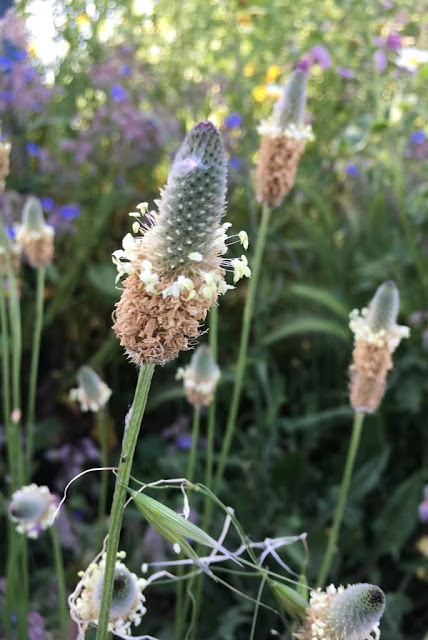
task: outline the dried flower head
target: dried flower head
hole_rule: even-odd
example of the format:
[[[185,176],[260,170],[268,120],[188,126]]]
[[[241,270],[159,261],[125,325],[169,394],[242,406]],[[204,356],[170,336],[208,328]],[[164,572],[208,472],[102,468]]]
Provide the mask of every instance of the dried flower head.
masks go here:
[[[367,309],[363,308],[361,312],[353,310],[350,315],[350,327],[355,336],[353,359],[350,369],[350,398],[352,407],[358,412],[371,413],[377,409],[385,392],[387,373],[393,366],[391,355],[399,345],[402,338],[409,338],[410,332],[409,327],[396,325],[399,308],[399,293],[394,282],[389,281],[382,284],[377,290]]]
[[[132,624],[139,626],[143,617],[146,612],[144,590],[147,582],[128,570],[125,564],[121,562],[127,555],[123,552],[118,552],[117,557],[113,587],[113,594],[111,603],[108,630],[120,636],[126,636],[130,634]],[[98,623],[104,579],[105,553],[98,562],[92,562],[86,570],[80,574],[81,579],[76,588],[69,598],[70,615],[82,633],[90,627],[96,627]]]
[[[294,184],[298,164],[307,140],[312,140],[313,136],[311,126],[302,124],[306,102],[307,77],[304,71],[297,69],[292,73],[284,87],[282,95],[276,104],[271,118],[267,121],[262,122],[258,130],[262,138],[256,175],[257,197],[258,201],[269,206],[279,206]]]
[[[58,503],[58,498],[51,494],[47,486],[39,486],[35,484],[31,484],[21,488],[12,494],[8,507],[9,516],[13,521],[17,523],[16,529],[19,533],[24,534],[29,538],[36,539],[40,536],[41,532],[52,525],[54,516]]]
[[[10,169],[10,157],[11,145],[8,141],[0,140],[0,191],[4,191],[5,187],[5,178],[9,175]]]
[[[244,276],[251,276],[246,257],[225,260],[230,223],[220,224],[225,210],[226,178],[226,156],[219,132],[210,122],[200,122],[187,135],[172,165],[166,186],[157,205],[158,211],[149,213],[149,225],[144,225],[139,219],[147,209],[146,203],[139,205],[139,211],[129,214],[134,217],[133,231],[136,235],[127,234],[123,240],[123,249],[114,252],[113,259],[118,269],[118,277],[127,274],[121,298],[116,308],[114,329],[129,358],[137,364],[164,363],[175,358],[180,351],[190,348],[192,342],[199,334],[199,324],[203,322],[210,307],[216,303],[217,297],[233,287],[225,282],[226,270],[232,270],[234,283]],[[248,236],[243,231],[235,237],[244,247],[248,246]]]
[[[97,412],[106,405],[112,393],[112,391],[100,378],[93,369],[87,366],[82,366],[79,371],[77,377],[78,383],[78,387],[70,391],[70,400],[79,402],[82,411],[86,412],[88,411]]]
[[[210,348],[206,345],[199,345],[192,356],[190,365],[185,368],[180,368],[177,372],[176,379],[184,379],[184,385],[187,398],[190,404],[197,407],[210,405],[213,399],[215,388],[220,377],[220,370],[214,359]]]
[[[22,224],[17,227],[17,241],[22,248],[31,266],[35,268],[42,268],[47,266],[51,263],[54,252],[54,237],[55,233],[53,227],[45,223],[43,211],[40,201],[34,197],[29,197],[25,203],[22,216]]]
[[[11,260],[12,268],[15,274],[19,273],[21,262],[21,247],[13,239],[9,237],[3,229],[0,229],[0,277],[3,277],[7,275],[8,265],[8,254]]]
[[[385,608],[385,595],[379,587],[369,584],[349,585],[346,589],[342,586],[336,587],[332,584],[324,591],[319,590],[311,592],[310,602],[307,613],[305,626],[294,636],[302,640],[376,640],[380,639],[379,623]]]

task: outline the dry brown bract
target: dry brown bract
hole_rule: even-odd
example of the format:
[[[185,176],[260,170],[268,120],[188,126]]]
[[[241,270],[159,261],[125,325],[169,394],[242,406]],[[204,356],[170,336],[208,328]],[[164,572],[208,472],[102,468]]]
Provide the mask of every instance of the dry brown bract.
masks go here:
[[[188,343],[199,336],[199,324],[204,321],[210,307],[214,304],[215,300],[197,296],[191,300],[187,300],[188,292],[184,291],[178,297],[172,296],[164,297],[160,294],[154,295],[146,291],[144,283],[135,275],[130,275],[123,283],[124,287],[120,301],[116,305],[114,329],[130,360],[137,364],[147,364],[152,363],[163,364],[177,357],[180,351],[190,349],[192,345]],[[205,283],[201,280],[197,281],[194,277],[195,290]],[[163,288],[169,287],[170,282],[162,281]]]
[[[10,143],[4,142],[0,142],[0,191],[4,191],[5,187],[5,178],[9,175],[10,169],[10,150],[11,148]]]
[[[30,264],[34,268],[42,268],[51,264],[54,253],[54,237],[52,233],[46,230],[46,232],[41,232],[37,238],[30,235],[32,234],[19,236],[19,242]]]
[[[262,139],[259,155],[259,161],[256,173],[257,199],[260,203],[272,206],[279,206],[294,184],[297,167],[305,146],[305,140],[293,138],[283,135],[273,137],[265,135]]]
[[[353,352],[353,362],[349,369],[350,373],[350,397],[352,407],[357,411],[368,413],[373,413],[378,407],[381,401],[385,391],[387,374],[392,369],[393,365],[390,351],[387,345],[381,346],[370,344],[362,340],[357,340]]]

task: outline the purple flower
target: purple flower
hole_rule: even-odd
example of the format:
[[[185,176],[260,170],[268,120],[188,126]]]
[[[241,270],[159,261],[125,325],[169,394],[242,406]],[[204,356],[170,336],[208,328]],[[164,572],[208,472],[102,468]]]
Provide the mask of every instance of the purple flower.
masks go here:
[[[0,100],[2,100],[6,102],[9,102],[13,100],[14,96],[13,92],[11,91],[0,91]]]
[[[358,176],[359,174],[359,169],[357,165],[350,163],[348,164],[347,164],[345,168],[345,172],[348,177],[354,178]]]
[[[342,67],[337,67],[336,70],[337,74],[346,79],[350,79],[354,77],[354,73],[352,70]]]
[[[110,94],[112,98],[115,102],[121,102],[126,99],[127,95],[127,93],[125,89],[119,85],[113,85],[110,89]]]
[[[41,199],[41,203],[44,210],[48,213],[52,212],[53,208],[54,210],[55,205],[54,201],[52,197],[45,197]]]
[[[31,142],[27,142],[26,147],[28,154],[33,157],[39,157],[40,155],[41,150],[40,146],[35,143]]]
[[[422,523],[428,523],[428,486],[427,484],[424,488],[424,498],[423,502],[419,505],[419,517]]]
[[[237,170],[239,169],[241,165],[241,161],[239,158],[235,156],[231,156],[229,160],[230,167],[235,170]]]
[[[424,143],[427,139],[427,136],[424,130],[420,130],[413,132],[410,136],[410,142],[415,145],[419,145]]]
[[[242,122],[242,118],[240,114],[235,112],[233,113],[232,113],[224,119],[224,123],[227,128],[237,128],[241,126]]]
[[[28,615],[28,621],[29,625],[28,634],[29,640],[45,640],[47,636],[44,619],[36,612],[30,612]]]
[[[306,72],[310,69],[311,65],[311,59],[307,56],[303,56],[303,57],[299,59],[295,66],[295,69],[298,69],[302,71]]]
[[[192,437],[189,435],[178,435],[176,440],[176,444],[178,448],[178,449],[185,450],[190,450],[192,443]]]
[[[324,69],[327,69],[331,67],[331,56],[329,52],[325,46],[321,44],[313,46],[309,53],[309,58],[313,64],[317,64]]]
[[[124,64],[123,66],[122,64],[121,71],[122,75],[126,77],[130,76],[131,72],[131,68],[129,64]]]
[[[384,72],[387,66],[387,57],[385,53],[382,49],[377,49],[374,54],[374,61],[375,67],[377,72],[381,73]]]
[[[397,51],[401,46],[402,41],[401,37],[398,33],[394,32],[391,32],[387,37],[385,41],[385,46],[390,49],[394,51]]]
[[[80,208],[78,204],[66,204],[68,205],[63,205],[60,209],[60,216],[65,220],[70,221],[79,216],[80,212]]]

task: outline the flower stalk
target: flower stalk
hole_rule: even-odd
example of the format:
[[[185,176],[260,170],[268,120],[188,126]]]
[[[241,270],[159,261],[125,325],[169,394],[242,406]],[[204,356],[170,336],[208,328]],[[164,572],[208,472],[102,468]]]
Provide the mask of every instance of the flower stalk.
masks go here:
[[[66,595],[66,590],[63,559],[59,538],[54,524],[49,528],[53,547],[56,576],[57,581],[60,624],[60,636],[61,640],[67,640],[67,627],[68,613]]]

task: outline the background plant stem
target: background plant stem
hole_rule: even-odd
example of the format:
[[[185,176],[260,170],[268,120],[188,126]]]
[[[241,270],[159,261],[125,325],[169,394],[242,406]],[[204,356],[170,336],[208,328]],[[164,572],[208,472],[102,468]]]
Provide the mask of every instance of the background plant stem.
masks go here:
[[[262,210],[261,222],[258,233],[256,242],[254,259],[251,265],[252,275],[250,280],[244,308],[239,350],[234,387],[220,457],[214,487],[214,493],[218,493],[222,480],[235,429],[241,394],[246,364],[247,352],[255,299],[264,249],[268,230],[271,208],[265,205]]]
[[[106,513],[108,482],[108,470],[101,471],[101,478],[99,502],[99,510],[98,514],[100,543],[102,542],[104,534],[104,524]],[[99,440],[101,448],[101,467],[108,467],[108,449],[106,425],[106,415],[104,410],[100,409],[97,413],[96,416]]]
[[[142,418],[144,413],[155,365],[151,364],[141,366],[135,391],[131,415],[128,425],[125,425],[120,461],[116,481],[111,511],[111,515],[107,545],[104,576],[104,582],[96,640],[106,640],[108,633],[108,627],[110,607],[113,591],[113,585],[116,559],[119,543],[123,512],[131,469]]]
[[[58,599],[60,619],[61,640],[67,640],[67,630],[68,610],[66,596],[66,590],[64,570],[62,552],[57,532],[54,524],[49,528],[53,545],[55,568],[57,581],[58,595]]]
[[[34,326],[31,363],[27,411],[27,447],[26,454],[28,481],[31,477],[33,449],[35,421],[35,411],[37,384],[37,378],[40,350],[41,336],[43,324],[43,314],[44,300],[45,280],[46,268],[37,269],[37,282],[36,297],[35,320]]]
[[[350,484],[352,476],[355,460],[359,445],[364,417],[365,413],[355,413],[354,418],[352,434],[347,456],[340,492],[336,508],[332,527],[329,534],[328,542],[318,579],[318,587],[323,587],[331,566],[332,559],[336,548]]]

